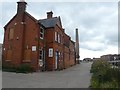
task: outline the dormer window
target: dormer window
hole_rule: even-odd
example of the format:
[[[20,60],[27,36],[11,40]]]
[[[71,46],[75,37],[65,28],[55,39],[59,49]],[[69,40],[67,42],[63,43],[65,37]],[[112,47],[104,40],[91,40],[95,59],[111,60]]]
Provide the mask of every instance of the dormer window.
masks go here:
[[[44,37],[44,28],[42,27],[40,27],[40,39],[43,39]]]

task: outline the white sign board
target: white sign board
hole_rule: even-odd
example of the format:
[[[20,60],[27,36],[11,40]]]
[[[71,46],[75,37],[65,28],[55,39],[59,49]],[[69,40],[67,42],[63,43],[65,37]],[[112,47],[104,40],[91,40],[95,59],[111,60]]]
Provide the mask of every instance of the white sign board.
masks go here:
[[[49,48],[49,57],[53,57],[53,48]]]
[[[42,68],[43,64],[43,61],[39,60],[39,64]]]
[[[36,46],[32,46],[32,51],[36,51]]]

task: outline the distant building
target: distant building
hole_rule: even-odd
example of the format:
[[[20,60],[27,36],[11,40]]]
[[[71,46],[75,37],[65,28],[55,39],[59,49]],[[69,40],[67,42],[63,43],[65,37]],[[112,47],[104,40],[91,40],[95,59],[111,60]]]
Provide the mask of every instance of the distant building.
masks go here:
[[[28,13],[26,11],[26,2],[21,0],[22,1],[17,2],[18,6],[17,7],[17,12],[15,16],[6,24],[4,28],[5,34],[4,33],[3,52],[3,64],[5,64],[5,63],[13,65],[15,67],[17,67],[21,65],[22,64],[27,64],[31,66],[35,71],[40,70],[41,70],[41,67],[45,69],[43,70],[57,70],[67,68],[76,64],[76,55],[75,42],[71,40],[70,36],[67,35],[62,27],[62,23],[60,17],[53,17],[53,12],[47,12],[47,18],[43,19],[37,20],[32,16]]]
[[[109,54],[101,56],[101,60],[104,60],[108,62],[114,66],[120,66],[120,54]]]
[[[107,54],[109,55],[104,55],[100,57],[102,60],[110,61],[119,60],[120,60],[120,54]]]
[[[102,60],[99,58],[93,58],[93,61]]]
[[[89,62],[94,61],[90,58],[84,58],[83,61],[85,61]]]

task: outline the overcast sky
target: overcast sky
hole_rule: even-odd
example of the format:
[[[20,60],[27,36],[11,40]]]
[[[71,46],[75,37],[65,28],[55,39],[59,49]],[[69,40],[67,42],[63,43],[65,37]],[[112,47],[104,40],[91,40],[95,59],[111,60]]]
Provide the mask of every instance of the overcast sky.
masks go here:
[[[65,32],[75,41],[75,29],[78,28],[79,30],[80,51],[80,55],[81,59],[88,57],[92,58],[95,57],[100,57],[101,55],[108,54],[114,54],[118,53],[118,2],[96,2],[95,0],[92,2],[49,2],[28,2],[28,0],[26,0],[27,2],[27,12],[37,19],[42,19],[46,18],[46,12],[51,11],[53,11],[53,16],[60,16],[61,18],[63,28],[65,28]],[[6,23],[15,15],[17,11],[16,12],[17,7],[17,3],[15,3],[19,0],[12,0],[15,2],[9,2],[6,0],[6,3],[5,1],[1,3],[0,4],[0,9],[2,5],[2,9],[0,14],[2,14],[2,18],[0,18],[0,27],[0,43],[3,43],[3,37],[4,33],[3,28]]]

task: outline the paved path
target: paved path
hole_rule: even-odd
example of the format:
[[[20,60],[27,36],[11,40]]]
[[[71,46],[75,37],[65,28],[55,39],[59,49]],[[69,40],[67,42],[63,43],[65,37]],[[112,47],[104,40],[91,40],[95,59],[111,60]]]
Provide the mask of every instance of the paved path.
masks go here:
[[[77,65],[61,71],[45,72],[38,72],[30,74],[23,74],[19,73],[19,74],[7,72],[3,72],[2,75],[3,82],[2,80],[2,82],[3,88],[85,88],[89,87],[91,75],[89,72],[91,65],[91,63],[82,63],[78,65]]]

